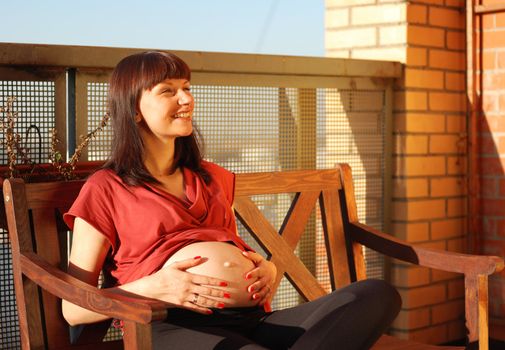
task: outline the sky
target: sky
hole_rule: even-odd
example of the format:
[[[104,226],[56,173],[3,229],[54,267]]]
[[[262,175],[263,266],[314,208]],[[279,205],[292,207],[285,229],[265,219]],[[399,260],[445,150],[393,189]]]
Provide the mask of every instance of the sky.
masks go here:
[[[324,56],[324,0],[122,0],[0,0],[1,18],[0,42],[121,47],[158,49],[273,54],[279,55]]]

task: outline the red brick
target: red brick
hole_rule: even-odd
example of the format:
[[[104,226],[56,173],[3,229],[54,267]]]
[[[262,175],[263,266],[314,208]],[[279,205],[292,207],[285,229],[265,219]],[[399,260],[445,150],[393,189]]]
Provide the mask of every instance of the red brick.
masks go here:
[[[436,111],[457,111],[457,112],[466,110],[466,94],[458,93],[431,92],[430,92],[429,95],[429,106],[431,110]]]
[[[457,156],[451,157],[452,156],[447,157],[447,174],[450,175],[461,175],[466,174],[467,169],[466,165],[467,163],[466,156],[460,155],[461,156]]]
[[[505,13],[501,12],[499,13],[497,13],[493,16],[495,16],[495,28],[505,28]]]
[[[448,69],[464,71],[465,67],[465,53],[461,52],[442,50],[431,49],[429,52],[429,66],[435,68],[441,68]]]
[[[453,252],[462,253],[466,253],[468,252],[467,247],[467,242],[466,238],[459,238],[457,239],[452,239],[447,241],[447,250]],[[461,233],[466,234],[466,231]]]
[[[498,190],[498,182],[496,178],[482,177],[481,175],[480,180],[480,196],[485,199],[490,198],[497,198]]]
[[[496,48],[501,48],[505,47],[505,30],[499,30],[495,31],[487,32],[483,36],[483,49]]]
[[[407,40],[408,44],[413,45],[418,45],[432,47],[445,47],[445,32],[443,29],[424,27],[413,25],[408,25],[407,30]]]
[[[405,87],[425,88],[430,89],[443,89],[444,85],[444,75],[442,71],[428,70],[413,69],[405,68]]]
[[[465,91],[466,89],[466,78],[464,73],[456,73],[446,72],[445,75],[445,88],[448,90],[461,91]]]
[[[466,4],[465,0],[445,0],[445,4],[446,6],[457,7],[459,9],[460,9]]]
[[[431,240],[437,240],[463,236],[465,232],[466,219],[447,219],[449,220],[432,221],[431,226]]]
[[[467,202],[466,199],[461,198],[457,198],[455,199],[448,199],[447,204],[447,216],[450,217],[456,217],[464,215],[466,215]]]
[[[483,84],[483,88],[487,91],[502,91],[504,86],[505,86],[505,74],[503,73],[494,73],[492,74],[486,74],[484,75]]]
[[[465,153],[466,149],[466,145],[463,139],[458,135],[430,135],[429,148],[430,153],[435,154],[448,154]]]
[[[498,107],[499,97],[500,96],[495,93],[490,93],[485,91],[482,96],[482,108],[484,112],[486,112],[499,111]]]
[[[502,69],[505,68],[505,52],[496,52],[496,68]],[[491,68],[494,69],[495,67]],[[486,69],[485,67],[484,69]]]
[[[484,217],[482,220],[482,232],[484,236],[489,237],[495,236],[497,231],[497,223],[495,219],[494,218]]]
[[[501,196],[505,196],[505,179],[501,178],[500,180],[499,178],[499,195]]]
[[[410,309],[430,305],[437,304],[446,301],[446,285],[443,283],[439,283],[424,287],[410,288],[408,289],[398,288],[399,293],[402,297],[402,308]]]
[[[444,0],[416,0],[417,3],[434,4],[437,5],[442,5],[444,4]]]
[[[466,133],[467,127],[466,123],[467,119],[466,115],[461,114],[459,115],[447,115],[446,130],[450,133]]]
[[[407,23],[423,24],[427,22],[427,7],[423,5],[409,4],[407,8]]]
[[[485,70],[492,70],[496,68],[497,64],[497,53],[493,51],[489,52],[490,51],[488,51],[481,53],[482,55],[482,68]],[[505,64],[505,58],[504,56],[504,60],[503,64]]]
[[[393,201],[393,219],[398,220],[417,220],[430,219],[443,218],[446,212],[445,201],[441,199],[434,200],[411,200],[407,202],[403,202]]]
[[[501,237],[505,237],[505,219],[500,219],[496,220],[498,225],[497,229],[496,234]]]
[[[408,47],[407,50],[406,58],[406,62],[408,66],[426,66],[427,64],[427,48]]]
[[[504,159],[497,157],[480,157],[478,161],[480,166],[481,172],[482,174],[493,175],[503,175],[505,167],[505,159]]]
[[[496,143],[494,139],[491,134],[484,134],[479,137],[479,153],[483,155],[489,155],[496,156],[497,152],[497,148]]]
[[[495,28],[495,18],[494,14],[490,14],[488,15],[482,16],[481,21],[482,19],[482,28],[484,31]]]
[[[505,131],[505,115],[503,116],[494,116],[486,115],[486,116],[479,118],[479,128],[481,133],[486,132],[503,132],[504,129]]]
[[[392,232],[395,237],[405,240],[408,242],[420,242],[429,240],[429,224],[426,222],[413,222],[411,223],[393,223],[392,228]]]
[[[396,337],[407,339],[417,342],[433,344],[437,344],[446,343],[449,341],[448,336],[448,328],[447,324],[440,324],[442,325],[437,325],[419,329],[417,330],[411,330],[407,333],[400,332],[393,330],[390,334]]]
[[[505,138],[504,136],[500,136],[498,139],[498,153],[501,155],[505,155]]]
[[[437,324],[442,323],[464,317],[465,313],[465,304],[464,300],[456,300],[450,302],[432,307],[432,316],[431,320],[432,324]]]
[[[432,25],[438,26],[446,28],[463,29],[465,26],[465,12],[461,11],[444,8],[438,7],[429,7],[429,23]]]
[[[466,184],[465,180],[461,177],[444,177],[442,178],[432,178],[430,181],[430,193],[432,197],[439,197],[460,196],[466,194]]]
[[[401,310],[398,316],[393,323],[392,327],[396,329],[400,329],[409,330],[416,329],[428,326],[430,323],[430,308],[419,308],[421,309],[407,310]]]
[[[483,215],[494,215],[505,216],[505,199],[486,199],[481,201],[481,206]]]
[[[464,281],[462,277],[460,279],[452,281],[449,281],[447,284],[448,292],[448,296],[449,300],[464,297],[465,294]]]

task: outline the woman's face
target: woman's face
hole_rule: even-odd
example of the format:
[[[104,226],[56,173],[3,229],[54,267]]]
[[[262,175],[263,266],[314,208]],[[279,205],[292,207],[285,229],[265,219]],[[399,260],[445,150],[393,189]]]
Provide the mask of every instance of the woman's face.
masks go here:
[[[192,125],[192,116],[194,108],[194,99],[190,91],[190,82],[185,79],[168,79],[159,83],[149,90],[144,90],[139,101],[139,110],[135,120],[139,123],[141,130],[146,131],[147,135],[151,135],[159,139],[175,139],[176,137],[187,136],[191,134],[193,130]]]

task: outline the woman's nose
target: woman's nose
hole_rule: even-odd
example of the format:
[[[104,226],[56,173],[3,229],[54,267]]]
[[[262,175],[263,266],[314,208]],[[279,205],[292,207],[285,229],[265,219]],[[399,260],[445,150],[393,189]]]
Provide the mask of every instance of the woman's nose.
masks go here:
[[[181,90],[179,90],[178,96],[179,94],[179,99],[178,101],[179,105],[184,105],[191,104],[193,100],[193,97],[189,91]]]

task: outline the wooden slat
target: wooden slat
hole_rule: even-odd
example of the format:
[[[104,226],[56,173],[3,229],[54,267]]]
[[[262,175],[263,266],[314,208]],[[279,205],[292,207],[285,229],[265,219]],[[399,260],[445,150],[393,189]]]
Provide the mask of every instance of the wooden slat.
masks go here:
[[[57,267],[61,267],[60,245],[60,241],[58,233],[54,206],[47,208],[38,208],[32,210],[32,217],[34,233],[38,255],[52,266]],[[42,290],[42,295],[44,314],[46,326],[46,335],[49,348],[58,348],[70,345],[68,325],[62,316],[60,299],[45,290]]]
[[[340,170],[342,185],[344,189],[347,212],[348,216],[347,220],[351,223],[359,222],[358,221],[356,202],[354,192],[354,185],[353,183],[351,169],[348,164],[339,164],[338,167]],[[366,279],[366,268],[363,253],[363,247],[353,239],[352,246],[357,280],[361,280]],[[348,237],[352,237],[351,232],[348,232]]]
[[[305,228],[317,201],[319,197],[320,191],[304,191],[299,194],[293,202],[293,206],[288,213],[282,226],[279,233],[280,233],[290,248],[295,249]]]
[[[235,196],[248,196],[262,194],[294,193],[308,191],[319,191],[323,189],[340,188],[340,180],[338,170],[313,170],[291,171],[280,172],[258,173],[236,174],[236,179]]]
[[[12,255],[13,274],[15,289],[22,348],[42,348],[45,346],[40,308],[40,303],[37,285],[32,281],[23,276],[21,258],[21,254],[33,252],[33,244],[31,235],[25,191],[25,187],[23,181],[19,179],[6,179],[3,184],[3,189]]]
[[[141,324],[130,321],[124,321],[124,335],[123,333],[124,350],[152,350],[152,329],[150,324],[148,325]],[[169,349],[171,344],[166,344]]]
[[[308,191],[297,194],[291,206],[279,231],[287,245],[294,251],[303,233],[319,195],[320,191]],[[277,267],[277,275],[273,285],[273,294],[276,291],[286,271],[280,263],[277,256],[272,256],[271,260]]]
[[[332,285],[332,289],[340,288],[346,285],[350,284],[351,280],[350,276],[346,243],[341,214],[340,202],[337,191],[323,190],[321,199],[322,205],[322,215],[330,272]]]
[[[426,248],[415,246],[366,225],[358,223],[352,223],[350,227],[353,239],[374,250],[388,256],[425,267],[433,268],[449,272],[463,273],[470,275],[482,274],[489,275],[504,269],[504,260],[495,256],[480,256]]]
[[[130,297],[94,287],[72,276],[49,264],[34,253],[26,253],[20,257],[21,266],[25,275],[31,279],[44,289],[57,296],[70,302],[95,312],[110,316],[112,318],[126,319],[145,324],[157,320],[166,319],[166,303],[161,301],[137,296]]]
[[[49,208],[70,207],[77,196],[85,180],[77,180],[79,181],[58,182],[36,183],[26,184],[27,201],[29,209],[44,208]]]
[[[311,273],[293,252],[287,244],[269,222],[264,217],[260,211],[250,198],[241,196],[235,198],[234,207],[239,218],[253,236],[257,238],[264,249],[273,256],[276,256],[276,260],[282,269],[286,271],[288,279],[292,281],[295,288],[299,290],[300,294],[308,300],[313,300],[326,294],[325,290],[321,286]]]
[[[488,321],[488,275],[477,275],[478,291],[478,319],[479,341],[479,350],[487,350],[489,346]]]

